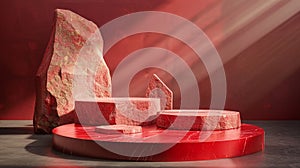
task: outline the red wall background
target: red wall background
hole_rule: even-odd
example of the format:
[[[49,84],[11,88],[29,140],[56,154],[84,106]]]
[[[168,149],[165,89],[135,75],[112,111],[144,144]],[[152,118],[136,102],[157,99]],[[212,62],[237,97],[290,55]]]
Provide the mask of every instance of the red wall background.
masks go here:
[[[2,0],[0,4],[0,19],[1,23],[0,30],[0,119],[31,119],[33,115],[35,98],[34,77],[49,39],[54,16],[54,10],[58,8],[69,9],[92,21],[100,26],[113,19],[132,12],[153,10],[169,12],[190,20],[202,29],[212,40],[220,54],[221,58],[224,62],[224,66],[227,79],[227,97],[225,109],[241,111],[242,119],[300,119],[300,27],[300,16],[299,12],[290,17],[270,31],[266,33],[256,41],[237,53],[234,53],[233,49],[248,40],[242,41],[235,40],[259,21],[252,21],[249,25],[229,36],[226,33],[227,27],[234,23],[229,22],[233,11],[237,16],[245,10],[238,7],[231,11],[230,7],[236,5],[247,8],[250,2],[246,1],[219,1],[215,0],[205,1],[196,0],[187,2],[179,0],[170,1],[166,0],[154,0],[150,1],[144,0],[74,0],[41,0]],[[200,108],[208,108],[210,104],[210,83],[203,65],[189,49],[176,40],[166,36],[157,34],[146,33],[132,36],[120,41],[104,56],[112,74],[117,65],[126,55],[135,50],[147,46],[157,46],[166,48],[173,51],[182,57],[191,67],[199,82],[201,101]],[[151,69],[137,74],[132,82],[132,88],[137,88],[131,90],[131,96],[142,96],[146,84],[139,82],[144,79],[142,74],[152,72],[158,73],[175,92],[175,107],[179,108],[180,96],[178,87],[167,73],[157,69]],[[271,16],[278,10],[276,6],[266,13]],[[159,39],[167,39],[168,43],[154,43]],[[233,46],[231,50],[224,50],[227,44]],[[264,1],[252,1],[251,3],[261,3]],[[175,46],[181,45],[180,50]],[[246,17],[241,14],[240,19]],[[226,58],[230,55],[230,60]]]

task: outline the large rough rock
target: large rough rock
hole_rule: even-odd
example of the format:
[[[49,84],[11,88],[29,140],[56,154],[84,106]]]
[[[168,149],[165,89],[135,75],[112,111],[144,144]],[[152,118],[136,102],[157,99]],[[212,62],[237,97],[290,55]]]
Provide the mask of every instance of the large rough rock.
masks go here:
[[[148,86],[146,90],[146,97],[155,98],[160,98],[161,108],[165,110],[169,110],[173,109],[173,93],[161,79],[155,74],[153,74],[149,82]]]
[[[132,97],[128,98],[100,98],[92,100],[86,100],[88,99],[80,100],[76,100],[75,103],[76,116],[79,120],[74,123],[78,123],[84,125],[115,125],[113,124],[122,125],[143,126],[148,125],[155,124],[156,119],[159,111],[160,111],[160,103],[159,99],[155,98],[138,98]]]
[[[240,114],[239,112],[222,110],[162,110],[157,119],[156,125],[161,128],[167,129],[186,130],[224,130],[238,128],[241,126]]]
[[[95,24],[76,14],[67,10],[57,9],[55,13],[55,23],[51,37],[44,55],[44,57],[36,75],[36,102],[33,122],[35,133],[50,133],[53,128],[59,125],[74,122],[74,99],[82,97],[111,97],[111,79],[108,68],[103,58],[102,52],[103,50],[103,40],[99,30]]]

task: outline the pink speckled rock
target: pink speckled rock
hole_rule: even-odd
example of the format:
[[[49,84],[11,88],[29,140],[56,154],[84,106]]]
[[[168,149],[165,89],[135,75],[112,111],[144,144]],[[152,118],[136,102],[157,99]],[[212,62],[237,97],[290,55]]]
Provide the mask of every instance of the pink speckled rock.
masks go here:
[[[148,86],[146,90],[146,97],[155,98],[160,98],[161,108],[166,110],[170,110],[173,109],[173,93],[161,79],[155,74],[153,74],[153,75],[149,82]]]
[[[53,128],[59,125],[74,122],[74,99],[78,97],[111,97],[111,79],[108,68],[102,56],[103,46],[103,40],[99,30],[95,24],[68,10],[56,9],[55,23],[51,37],[36,76],[36,101],[34,117],[34,127],[35,133],[50,133]]]
[[[121,133],[126,134],[131,134],[140,133],[142,132],[142,128],[141,126],[137,126],[121,125],[103,125],[101,126],[97,126],[95,129],[96,132],[104,134],[117,134]]]
[[[111,125],[115,124],[122,125],[143,126],[148,125],[155,124],[156,119],[157,115],[160,110],[160,104],[159,99],[155,98],[139,98],[133,97],[127,98],[100,98],[92,100],[76,100],[75,103],[76,117],[79,119],[74,123],[79,123],[83,125]]]
[[[186,130],[225,130],[230,129],[239,128],[241,124],[240,116],[239,112],[222,110],[162,110],[157,119],[156,125],[161,128],[167,129]]]

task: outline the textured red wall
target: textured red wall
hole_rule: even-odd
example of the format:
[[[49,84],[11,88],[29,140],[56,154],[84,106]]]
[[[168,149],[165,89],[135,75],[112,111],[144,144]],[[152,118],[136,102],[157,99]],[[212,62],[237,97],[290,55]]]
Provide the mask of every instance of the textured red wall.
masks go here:
[[[192,1],[188,4],[184,1],[138,0],[112,0],[108,1],[100,0],[53,0],[49,1],[31,0],[5,0],[0,2],[0,19],[1,23],[0,32],[0,75],[1,79],[0,88],[0,119],[31,119],[33,114],[35,97],[34,88],[34,76],[41,60],[49,38],[55,9],[60,8],[69,9],[94,22],[100,26],[113,19],[129,13],[148,10],[158,10],[176,14],[192,21],[205,31],[210,38],[217,34],[222,36],[222,23],[215,25],[208,20],[220,20],[225,14],[221,1]],[[227,92],[226,109],[237,110],[241,111],[242,119],[300,119],[299,111],[300,89],[300,46],[300,14],[298,13],[275,29],[228,61],[224,66],[227,79]],[[201,61],[197,60],[192,52],[178,41],[166,36],[148,33],[143,35],[136,35],[126,38],[115,45],[105,56],[108,65],[112,74],[119,61],[129,53],[139,48],[147,46],[159,46],[172,50],[180,55],[190,55],[182,58],[191,66],[194,73],[200,75],[206,72]],[[201,101],[200,108],[208,108],[210,104],[210,89],[209,78],[205,77],[198,80],[200,89]],[[131,87],[135,88],[140,85],[139,89],[131,89],[132,96],[142,96],[146,84],[141,84],[139,78],[146,71],[136,75]],[[167,82],[175,93],[175,107],[179,107],[180,98],[178,86],[174,83]],[[227,43],[231,43],[230,39],[213,41],[218,49]],[[156,72],[170,81],[171,77],[166,73],[157,69],[150,70]],[[157,44],[154,42],[161,38],[168,39],[168,43],[173,45]],[[197,15],[207,13],[207,17],[203,20],[197,20]],[[179,51],[172,46],[182,45]],[[225,55],[220,51],[221,59]]]

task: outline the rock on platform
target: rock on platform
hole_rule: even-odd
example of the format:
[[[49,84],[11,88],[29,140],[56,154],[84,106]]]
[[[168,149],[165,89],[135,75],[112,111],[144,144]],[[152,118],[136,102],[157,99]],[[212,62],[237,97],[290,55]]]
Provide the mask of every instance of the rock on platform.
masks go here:
[[[148,86],[146,90],[146,97],[155,98],[160,98],[161,108],[166,110],[170,110],[173,109],[173,93],[161,79],[155,74],[153,74],[149,82]]]
[[[98,126],[95,128],[95,132],[96,132],[104,134],[121,134],[119,133],[127,134],[131,134],[140,133],[142,132],[142,128],[141,126],[137,126],[121,125],[101,125],[103,126]]]
[[[186,130],[225,130],[230,129],[239,128],[241,124],[240,116],[240,112],[221,110],[162,110],[157,119],[156,125],[161,128],[167,129]]]
[[[114,124],[140,126],[155,124],[156,119],[157,115],[160,110],[160,102],[158,98],[138,98],[132,97],[128,98],[124,97],[125,98],[102,98],[87,100],[75,100],[75,106],[76,116],[78,119],[78,123],[85,125],[105,125]]]

